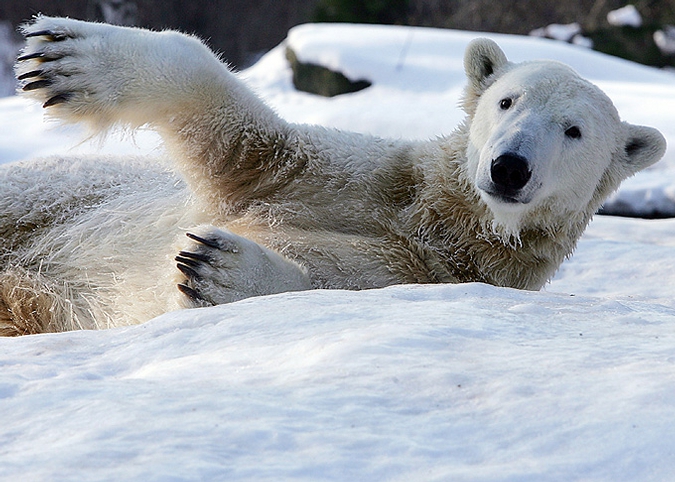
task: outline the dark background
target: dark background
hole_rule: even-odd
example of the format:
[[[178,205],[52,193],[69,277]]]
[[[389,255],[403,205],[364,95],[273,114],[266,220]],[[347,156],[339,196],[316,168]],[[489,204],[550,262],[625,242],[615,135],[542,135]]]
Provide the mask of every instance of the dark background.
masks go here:
[[[291,26],[312,21],[343,21],[416,25],[481,31],[526,34],[534,29],[554,23],[580,22],[585,34],[594,39],[597,49],[653,65],[673,65],[672,58],[657,58],[651,38],[652,32],[665,24],[675,24],[675,0],[632,0],[646,21],[642,29],[610,28],[606,21],[607,12],[625,5],[629,0],[367,0],[93,0],[1,0],[0,5],[0,20],[10,24],[12,29],[38,12],[49,15],[64,16],[158,29],[171,28],[197,34],[235,66],[244,67],[251,63],[261,54],[281,42]]]

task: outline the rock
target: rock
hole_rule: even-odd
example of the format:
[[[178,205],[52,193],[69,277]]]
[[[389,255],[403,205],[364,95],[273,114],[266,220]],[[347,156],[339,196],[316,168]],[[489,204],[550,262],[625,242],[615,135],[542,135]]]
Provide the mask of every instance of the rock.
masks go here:
[[[364,79],[353,81],[341,73],[319,65],[311,63],[305,63],[300,61],[294,51],[290,47],[286,47],[286,57],[290,64],[293,72],[293,84],[297,90],[327,97],[331,97],[342,94],[356,92],[364,89],[373,84],[369,81]]]

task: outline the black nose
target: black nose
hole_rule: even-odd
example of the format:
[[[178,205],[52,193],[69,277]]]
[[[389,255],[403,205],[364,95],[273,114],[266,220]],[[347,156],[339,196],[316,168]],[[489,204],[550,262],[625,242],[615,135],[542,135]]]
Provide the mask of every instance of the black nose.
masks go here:
[[[531,177],[531,173],[528,167],[528,163],[526,159],[520,156],[512,154],[504,154],[492,161],[491,170],[491,177],[493,182],[498,188],[506,193],[514,193],[524,187]]]

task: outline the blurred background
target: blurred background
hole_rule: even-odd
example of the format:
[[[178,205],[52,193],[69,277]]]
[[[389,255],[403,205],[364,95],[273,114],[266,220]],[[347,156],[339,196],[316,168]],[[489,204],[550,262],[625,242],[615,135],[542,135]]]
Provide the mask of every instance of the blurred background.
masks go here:
[[[0,95],[11,95],[14,89],[11,67],[21,44],[16,27],[38,13],[156,29],[171,28],[198,35],[235,67],[241,69],[253,64],[261,55],[282,41],[291,27],[306,22],[347,22],[409,25],[543,36],[584,45],[593,49],[645,64],[660,67],[675,67],[675,0],[637,0],[627,7],[625,0],[364,0],[82,0],[1,0],[0,5]],[[612,20],[612,12],[623,8],[622,13]]]

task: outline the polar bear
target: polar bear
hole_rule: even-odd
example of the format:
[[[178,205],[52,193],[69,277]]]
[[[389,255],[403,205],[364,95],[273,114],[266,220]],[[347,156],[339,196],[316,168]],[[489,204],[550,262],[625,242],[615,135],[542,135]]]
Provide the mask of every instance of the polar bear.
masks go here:
[[[623,123],[607,95],[565,65],[547,60],[512,64],[492,40],[476,39],[465,50],[465,68],[468,81],[462,103],[467,119],[449,136],[425,142],[393,140],[286,122],[261,101],[197,38],[170,31],[160,32],[41,16],[22,28],[27,42],[15,68],[24,94],[42,103],[48,114],[63,121],[85,123],[98,132],[117,124],[133,128],[146,125],[160,132],[172,162],[127,158],[54,158],[9,165],[0,169],[0,234],[3,240],[0,273],[0,332],[10,335],[136,324],[171,309],[227,303],[252,296],[315,288],[368,289],[400,283],[442,283],[479,282],[530,290],[540,289],[570,253],[595,211],[621,181],[657,161],[665,151],[665,140],[656,129]]]

